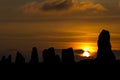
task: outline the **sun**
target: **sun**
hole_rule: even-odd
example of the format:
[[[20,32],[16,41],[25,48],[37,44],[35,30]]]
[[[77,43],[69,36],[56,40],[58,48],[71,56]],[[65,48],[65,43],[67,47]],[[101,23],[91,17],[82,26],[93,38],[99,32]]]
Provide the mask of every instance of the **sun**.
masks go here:
[[[91,55],[90,56],[90,51],[91,49],[87,47],[86,47],[82,50],[84,50],[84,53],[81,55],[84,57],[90,57]]]
[[[90,52],[89,51],[85,51],[82,55],[84,57],[90,57]]]
[[[96,44],[92,43],[78,43],[80,44],[76,45],[76,49],[82,49],[84,52],[82,54],[78,54],[78,56],[87,58],[91,58],[96,57],[96,51],[97,49]]]

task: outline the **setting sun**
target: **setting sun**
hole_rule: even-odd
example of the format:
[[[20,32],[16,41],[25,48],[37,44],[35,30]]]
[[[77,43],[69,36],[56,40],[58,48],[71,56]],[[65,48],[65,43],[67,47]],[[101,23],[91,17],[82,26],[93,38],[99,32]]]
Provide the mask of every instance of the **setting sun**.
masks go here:
[[[92,46],[89,46],[81,48],[84,50],[84,53],[80,56],[85,57],[91,57],[95,56],[95,50],[96,52],[95,48],[92,48]]]
[[[91,49],[87,47],[83,49],[84,51],[85,52],[81,55],[84,57],[90,57],[90,51],[91,51],[93,50],[89,50]]]
[[[86,51],[81,55],[84,57],[90,57],[90,52]]]
[[[91,57],[95,57],[96,55],[96,53],[97,49],[96,44],[87,42],[83,43],[79,43],[76,45],[76,49],[82,49],[84,52],[82,54],[78,54],[78,56],[83,57],[90,58]]]

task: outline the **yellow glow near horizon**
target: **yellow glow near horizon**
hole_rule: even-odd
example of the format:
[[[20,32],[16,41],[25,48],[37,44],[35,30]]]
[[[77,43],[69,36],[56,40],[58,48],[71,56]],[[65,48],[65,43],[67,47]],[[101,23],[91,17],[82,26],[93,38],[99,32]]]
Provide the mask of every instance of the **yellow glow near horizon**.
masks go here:
[[[83,46],[82,48],[85,52],[89,52],[87,51],[91,52],[95,52],[96,51],[94,47],[90,46]]]
[[[79,43],[76,45],[76,49],[83,49],[84,51],[95,52],[97,51],[97,47],[96,44],[92,43]]]
[[[89,47],[87,47],[83,49],[85,50],[83,51],[89,51],[90,50]]]
[[[81,55],[84,57],[90,57],[95,56],[95,52],[98,50],[93,46],[89,46],[91,45],[87,46],[83,46],[82,48],[85,52]]]
[[[77,49],[81,49],[84,50],[84,53],[80,54],[78,54],[78,56],[83,57],[89,58],[90,57],[95,57],[96,56],[97,48],[96,44],[94,43],[87,43],[83,42],[85,43],[78,43],[75,48]]]

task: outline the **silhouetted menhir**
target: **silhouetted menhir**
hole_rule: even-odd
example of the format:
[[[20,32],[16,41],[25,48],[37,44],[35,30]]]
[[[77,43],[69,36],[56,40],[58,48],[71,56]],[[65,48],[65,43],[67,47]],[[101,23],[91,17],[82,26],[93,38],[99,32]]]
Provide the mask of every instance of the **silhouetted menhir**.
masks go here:
[[[29,63],[32,64],[38,64],[39,63],[38,52],[36,47],[33,47],[32,50],[31,58]]]
[[[60,57],[59,56],[55,54],[55,50],[52,46],[51,48],[47,49],[46,48],[43,52],[43,63],[46,64],[60,64]]]
[[[109,31],[105,30],[102,30],[102,31],[99,36],[98,41],[97,45],[98,43],[98,48],[96,61],[99,63],[111,63],[115,61],[115,57],[112,51],[111,46],[110,39],[110,35]]]
[[[25,59],[21,53],[19,52],[17,52],[15,62],[15,64],[24,64],[25,63]]]

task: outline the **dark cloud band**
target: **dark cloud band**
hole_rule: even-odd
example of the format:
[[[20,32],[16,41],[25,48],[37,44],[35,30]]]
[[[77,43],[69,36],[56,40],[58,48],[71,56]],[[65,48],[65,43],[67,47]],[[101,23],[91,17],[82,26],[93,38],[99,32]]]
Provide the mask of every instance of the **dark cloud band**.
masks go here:
[[[21,9],[23,13],[28,14],[33,14],[37,15],[35,14],[41,15],[39,14],[44,15],[48,15],[61,14],[72,13],[70,12],[78,13],[78,11],[80,15],[82,13],[86,14],[90,13],[88,14],[94,14],[103,12],[107,10],[103,5],[99,3],[89,2],[76,2],[78,3],[74,2],[78,0],[44,0],[41,2],[35,1],[27,3],[21,6],[20,9]]]
[[[46,3],[42,6],[42,10],[46,11],[53,10],[62,10],[71,8],[73,5],[72,0],[63,0],[59,1],[61,0],[57,0],[51,3]]]

